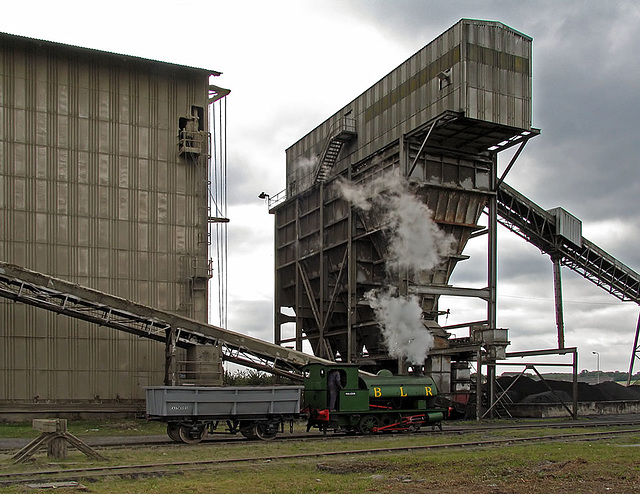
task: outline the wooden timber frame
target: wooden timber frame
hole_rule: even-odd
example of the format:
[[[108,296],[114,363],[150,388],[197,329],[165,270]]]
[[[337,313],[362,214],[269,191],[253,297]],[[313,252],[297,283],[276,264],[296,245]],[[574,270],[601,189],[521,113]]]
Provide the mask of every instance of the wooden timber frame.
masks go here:
[[[101,461],[106,461],[107,459],[67,430],[67,419],[33,419],[33,427],[42,433],[38,437],[29,443],[12,456],[12,460],[16,463],[24,463],[33,457],[37,452],[46,447],[47,451],[48,457],[58,459],[66,459],[67,453],[67,445],[71,445],[86,455]]]

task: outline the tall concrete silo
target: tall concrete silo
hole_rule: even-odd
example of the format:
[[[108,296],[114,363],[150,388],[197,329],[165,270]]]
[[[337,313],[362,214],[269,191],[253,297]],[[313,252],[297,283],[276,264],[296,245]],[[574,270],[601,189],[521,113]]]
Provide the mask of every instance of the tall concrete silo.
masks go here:
[[[413,294],[419,298],[424,325],[436,336],[436,345],[447,346],[446,335],[437,324],[439,295],[457,293],[448,283],[456,264],[465,258],[463,251],[471,235],[480,230],[479,217],[495,196],[497,152],[523,142],[539,132],[531,128],[531,38],[499,22],[461,20],[286,150],[286,189],[270,199],[270,212],[275,215],[275,342],[301,349],[307,340],[317,356],[365,364],[373,368],[403,366],[390,357],[381,334],[381,327],[364,293],[382,287],[393,287],[399,295]],[[390,240],[378,215],[357,208],[345,200],[336,184],[343,179],[360,186],[385,175],[401,177],[413,195],[429,208],[438,227],[454,240],[453,247],[440,266],[432,270],[394,272],[388,268]],[[495,322],[495,289],[459,292],[488,300],[488,323]]]
[[[2,260],[141,303],[207,322],[208,312],[208,281],[211,275],[208,247],[208,178],[210,78],[218,72],[4,34],[0,34],[0,255]],[[144,398],[144,386],[163,383],[165,352],[164,345],[4,300],[0,312],[0,400],[6,412],[13,406],[37,408],[38,402],[87,404],[111,403],[114,408]]]

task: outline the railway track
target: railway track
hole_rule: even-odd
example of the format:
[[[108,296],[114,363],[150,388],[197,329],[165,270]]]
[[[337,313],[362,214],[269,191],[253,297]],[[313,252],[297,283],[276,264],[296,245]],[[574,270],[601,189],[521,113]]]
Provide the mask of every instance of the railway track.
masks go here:
[[[640,426],[611,431],[599,431],[546,435],[533,435],[525,436],[423,445],[414,445],[350,449],[317,452],[230,458],[220,458],[204,460],[104,466],[97,466],[59,470],[38,470],[24,472],[0,473],[0,487],[19,484],[97,480],[109,477],[124,477],[128,478],[150,476],[165,476],[193,471],[206,470],[215,465],[256,463],[342,456],[346,455],[350,456],[421,451],[434,451],[445,449],[462,448],[466,449],[516,445],[531,442],[545,442],[592,441],[607,440],[613,437],[640,433]]]
[[[430,434],[447,435],[465,435],[484,431],[503,430],[568,429],[614,427],[631,427],[640,426],[640,416],[632,419],[575,421],[557,422],[544,422],[508,424],[502,421],[493,423],[459,426],[449,425],[456,422],[444,423],[442,431],[428,427],[412,433],[414,435]],[[149,440],[144,436],[136,436],[134,443],[128,435],[123,437],[101,438],[101,442],[95,442],[90,439],[86,442],[95,450],[107,450],[123,448],[138,449],[156,446],[161,447],[166,446],[185,447],[184,443],[178,443],[167,438],[160,439],[156,436]],[[345,438],[345,434],[337,433],[321,434],[312,432],[308,433],[278,434],[276,441],[340,440]],[[208,437],[199,444],[204,447],[212,445],[245,444],[249,440],[241,436],[220,433]],[[18,448],[0,444],[0,453],[9,453]],[[348,436],[353,440],[366,440],[367,436]]]
[[[522,423],[516,424],[497,423],[462,426],[449,426],[446,422],[441,431],[428,426],[411,434],[426,435],[435,433],[439,435],[461,435],[475,433],[483,431],[504,430],[567,429],[612,427],[631,427],[640,426],[640,417],[635,419],[621,420],[586,421],[550,422]],[[345,433],[333,433],[323,434],[316,432],[308,433],[278,434],[276,441],[341,440],[346,437]],[[200,445],[225,444],[246,444],[247,439],[239,435],[232,436],[220,433],[217,437],[213,435],[206,438]],[[175,445],[180,447],[185,445],[168,439],[164,441],[156,441],[150,442],[141,441],[126,447],[138,448],[147,447],[154,445]],[[107,449],[116,448],[126,445],[115,443],[96,447],[94,449]],[[357,435],[348,437],[353,440],[365,440],[370,436]]]

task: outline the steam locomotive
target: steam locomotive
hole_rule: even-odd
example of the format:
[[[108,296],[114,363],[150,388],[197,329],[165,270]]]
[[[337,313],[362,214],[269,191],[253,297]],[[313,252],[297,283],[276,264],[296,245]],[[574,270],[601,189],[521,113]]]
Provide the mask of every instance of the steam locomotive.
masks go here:
[[[160,420],[167,423],[167,433],[172,440],[196,444],[208,434],[222,433],[241,434],[247,438],[272,439],[288,425],[292,431],[295,420],[307,418],[307,432],[314,427],[325,433],[330,430],[338,432],[369,434],[389,432],[413,432],[427,425],[440,427],[448,409],[435,405],[438,393],[434,382],[429,376],[395,376],[384,369],[374,376],[360,373],[357,365],[336,363],[329,365],[315,363],[305,366],[303,386],[214,387],[176,386],[147,387],[147,417],[151,420]]]

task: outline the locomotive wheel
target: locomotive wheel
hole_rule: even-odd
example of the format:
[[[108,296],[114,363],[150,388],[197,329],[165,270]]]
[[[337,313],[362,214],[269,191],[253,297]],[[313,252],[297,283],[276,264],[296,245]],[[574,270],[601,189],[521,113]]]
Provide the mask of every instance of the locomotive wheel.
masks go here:
[[[196,444],[202,441],[205,434],[205,429],[204,425],[198,426],[196,430],[189,426],[180,425],[178,429],[178,434],[181,441],[187,444]]]
[[[372,434],[374,433],[373,429],[380,426],[380,422],[379,418],[373,415],[366,415],[362,417],[358,424],[358,430],[363,434]]]
[[[277,429],[270,431],[268,425],[264,424],[258,424],[260,423],[254,425],[253,430],[254,436],[262,440],[270,440],[274,439],[277,435]]]
[[[167,434],[173,441],[180,442],[182,441],[179,435],[179,431],[180,425],[176,423],[170,423],[172,422],[168,423],[167,424]]]

